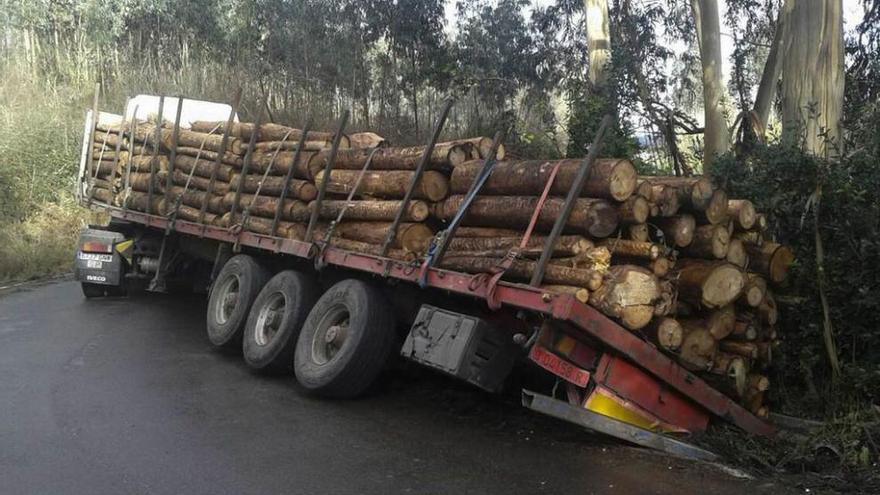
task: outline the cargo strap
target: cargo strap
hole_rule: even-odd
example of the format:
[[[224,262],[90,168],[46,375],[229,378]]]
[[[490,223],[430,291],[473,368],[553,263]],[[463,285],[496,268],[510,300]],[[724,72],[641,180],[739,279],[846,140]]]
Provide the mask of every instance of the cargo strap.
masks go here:
[[[519,246],[511,248],[501,260],[487,273],[475,274],[468,287],[473,291],[485,282],[487,286],[486,295],[487,303],[490,309],[495,310],[500,309],[501,304],[496,295],[497,285],[506,272],[520,256],[522,252],[527,246],[545,203],[550,194],[551,189],[558,172],[561,162],[557,161],[554,165],[531,217],[529,225],[524,233]]]
[[[305,127],[301,131],[301,135],[290,167],[285,175],[285,181],[274,215],[270,233],[270,237],[276,237],[279,224],[281,220],[284,205],[289,193],[290,184],[293,178],[295,169],[298,167],[301,154],[303,148],[312,124],[311,120],[307,120]],[[270,162],[270,167],[274,164],[281,149],[293,131],[291,128],[283,137],[276,149]],[[276,244],[276,252],[280,248],[280,244]]]
[[[379,149],[378,146],[370,152],[364,165],[356,179],[349,193],[343,206],[335,219],[329,224],[323,237],[323,242],[319,244],[315,259],[315,267],[318,271],[327,265],[324,259],[324,252],[329,244],[336,227],[342,220],[348,208],[352,203],[353,198],[356,194],[359,188],[363,178],[370,167],[374,156]]]
[[[428,269],[433,267],[441,261],[448,245],[470,206],[479,193],[483,186],[491,175],[496,163],[496,154],[505,134],[499,131],[494,135],[492,146],[489,153],[484,160],[483,165],[470,187],[454,217],[449,222],[447,228],[437,233],[431,241],[419,273],[418,284],[421,288],[426,288]]]

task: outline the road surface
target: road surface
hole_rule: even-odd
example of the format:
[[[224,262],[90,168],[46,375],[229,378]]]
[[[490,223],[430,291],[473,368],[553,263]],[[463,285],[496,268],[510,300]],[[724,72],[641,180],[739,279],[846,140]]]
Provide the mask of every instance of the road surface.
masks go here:
[[[211,350],[204,331],[205,298],[142,294],[125,299],[86,301],[75,282],[63,281],[0,295],[0,491],[5,494],[60,493],[164,494],[283,493],[383,494],[400,493],[560,493],[683,494],[786,493],[772,482],[736,479],[716,467],[677,460],[621,444],[515,407],[510,398],[491,396],[454,381],[415,369],[391,379],[372,397],[353,401],[326,401],[304,395],[291,377],[266,377],[253,374],[238,356]]]

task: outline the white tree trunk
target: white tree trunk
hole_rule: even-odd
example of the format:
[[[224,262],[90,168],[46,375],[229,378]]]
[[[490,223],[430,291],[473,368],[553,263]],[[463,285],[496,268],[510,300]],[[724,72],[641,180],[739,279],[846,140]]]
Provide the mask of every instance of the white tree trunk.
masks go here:
[[[792,9],[783,65],[782,101],[783,141],[792,144],[803,142],[804,150],[820,156],[834,155],[836,148],[825,144],[830,140],[839,143],[844,91],[844,47],[842,9],[842,0],[797,0]]]
[[[716,156],[727,152],[729,148],[729,133],[723,105],[725,91],[722,80],[722,63],[719,10],[717,0],[691,0],[701,58],[705,122],[703,172],[707,174],[711,171],[711,165]]]
[[[771,108],[782,69],[783,54],[779,51],[784,49],[788,38],[788,25],[795,0],[785,0],[779,14],[773,40],[764,66],[755,101],[754,110],[761,127],[760,132],[764,133],[767,127]]]
[[[610,59],[610,53],[611,49],[607,0],[584,0],[584,7],[586,16],[587,41],[589,61],[589,80],[596,87],[602,88],[607,81],[607,65]]]

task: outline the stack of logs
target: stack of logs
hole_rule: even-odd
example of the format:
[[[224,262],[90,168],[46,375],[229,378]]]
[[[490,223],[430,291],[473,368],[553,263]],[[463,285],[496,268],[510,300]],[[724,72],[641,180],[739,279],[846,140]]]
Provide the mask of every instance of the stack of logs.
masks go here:
[[[781,284],[794,257],[788,248],[764,238],[768,220],[747,199],[732,199],[706,177],[639,176],[629,159],[596,159],[545,272],[545,291],[571,294],[648,340],[762,417],[769,413],[763,398],[770,385],[764,373],[778,339],[775,329],[778,314],[771,286]],[[329,178],[324,175],[333,133],[308,132],[298,161],[294,160],[302,131],[275,124],[261,124],[251,150],[254,124],[234,123],[223,148],[224,122],[195,122],[190,129],[180,130],[175,153],[171,127],[139,122],[132,138],[118,126],[99,127],[95,133],[90,171],[92,200],[221,227],[239,227],[256,233],[303,240],[319,187],[326,181],[327,195],[321,204],[315,238],[343,249],[378,255],[423,153],[424,147],[392,148],[378,135],[367,132],[342,136]],[[442,267],[475,274],[492,271],[512,248],[517,247],[554,168],[556,175],[530,241],[503,275],[508,280],[528,282],[582,160],[506,160],[503,145],[497,150],[497,164],[470,208],[442,260]],[[491,139],[473,138],[436,144],[387,256],[415,263],[424,256],[433,237],[455,216],[491,149]],[[351,202],[346,201],[371,153],[372,161]],[[280,201],[287,177],[291,177],[286,200]],[[345,207],[343,221],[329,228]],[[273,232],[275,214],[280,216]]]

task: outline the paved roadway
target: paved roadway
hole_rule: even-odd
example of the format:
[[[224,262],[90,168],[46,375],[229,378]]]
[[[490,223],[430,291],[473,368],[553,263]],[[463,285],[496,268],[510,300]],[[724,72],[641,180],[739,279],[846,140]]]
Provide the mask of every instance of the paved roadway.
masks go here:
[[[204,333],[205,298],[146,294],[127,299],[86,301],[75,282],[63,281],[0,295],[0,494],[71,494],[376,493],[528,493],[717,494],[785,492],[767,482],[737,480],[716,467],[675,460],[621,444],[516,408],[512,398],[490,396],[456,382],[416,369],[396,376],[370,398],[353,401],[327,401],[305,396],[291,377],[262,377],[249,371],[239,357],[211,350]]]

